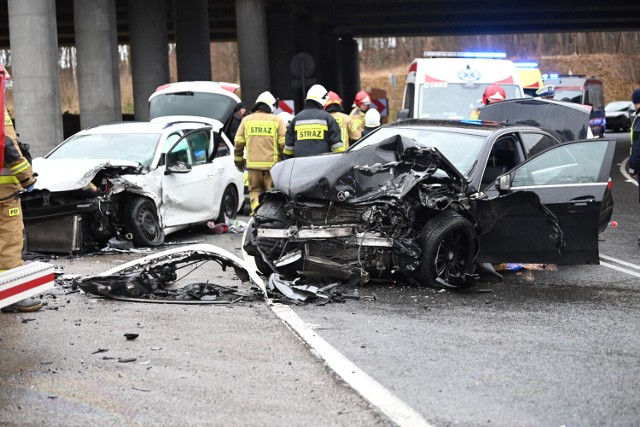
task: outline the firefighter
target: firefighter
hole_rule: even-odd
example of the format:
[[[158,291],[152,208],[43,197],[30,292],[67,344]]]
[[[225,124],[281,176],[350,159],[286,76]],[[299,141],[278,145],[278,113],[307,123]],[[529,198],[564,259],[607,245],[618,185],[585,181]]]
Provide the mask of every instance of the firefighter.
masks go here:
[[[36,180],[30,164],[24,156],[18,144],[16,134],[11,119],[5,109],[5,134],[3,150],[3,159],[0,163],[0,272],[8,270],[23,265],[22,254],[24,239],[24,228],[21,205],[19,195],[24,190],[31,191]],[[8,312],[13,311],[37,311],[44,305],[41,300],[34,298],[28,298],[3,308],[2,311]],[[4,68],[0,65],[0,78],[7,80],[10,76]]]
[[[339,125],[341,132],[341,139],[345,145],[345,149],[349,148],[350,143],[358,140],[361,136],[361,132],[356,123],[355,124],[351,117],[343,112],[341,97],[336,93],[331,91],[328,94],[328,99],[324,107],[325,111],[329,112]]]
[[[365,115],[365,126],[362,135],[363,137],[367,135],[377,128],[381,126],[381,116],[379,112],[375,109],[369,109]]]
[[[354,106],[349,115],[356,124],[361,132],[364,128],[364,117],[371,104],[371,97],[366,91],[362,90],[356,94],[354,102]]]
[[[484,89],[482,99],[482,103],[485,105],[489,105],[498,102],[506,100],[506,93],[503,87],[497,84],[493,84]],[[478,119],[480,115],[480,109],[474,108],[470,114],[470,118],[474,120]]]
[[[253,215],[259,203],[259,195],[274,186],[270,172],[271,167],[281,159],[281,155],[285,142],[286,125],[279,117],[274,114],[277,104],[277,100],[268,90],[258,96],[250,114],[242,119],[238,128],[234,142],[234,161],[237,168],[243,173],[245,165],[248,171],[248,184],[251,207],[251,215]]]
[[[506,93],[504,89],[497,84],[492,84],[485,89],[483,96],[482,101],[484,105],[488,105],[492,103],[503,101],[506,99]]]
[[[285,147],[283,153],[285,158],[294,157],[302,157],[332,152],[343,152],[345,147],[341,139],[340,128],[334,118],[327,112],[323,108],[328,98],[328,92],[322,85],[316,84],[308,90],[303,110],[292,118],[287,130]]]

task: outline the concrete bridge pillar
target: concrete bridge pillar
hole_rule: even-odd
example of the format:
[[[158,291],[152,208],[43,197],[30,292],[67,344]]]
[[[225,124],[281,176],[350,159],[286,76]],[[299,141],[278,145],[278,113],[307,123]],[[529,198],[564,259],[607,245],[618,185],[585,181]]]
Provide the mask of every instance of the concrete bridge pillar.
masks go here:
[[[271,91],[269,65],[269,51],[267,39],[267,27],[264,0],[236,0],[236,22],[240,71],[241,89],[242,96],[249,109],[259,94],[266,90]]]
[[[129,16],[130,47],[134,106],[135,120],[145,121],[149,119],[148,99],[157,87],[170,81],[168,50],[167,19],[167,9],[166,0],[128,0]]]
[[[44,0],[36,2],[26,2],[22,0],[8,0],[8,6],[11,59],[10,73],[15,83],[13,91],[16,123],[16,129],[20,136],[21,141],[30,145],[32,156],[42,156],[63,140],[63,134],[60,101],[60,87],[55,4],[55,0]]]
[[[192,0],[188,2],[173,0],[175,31],[177,71],[179,81],[207,81],[212,80],[209,23],[208,5],[207,0]]]
[[[74,19],[75,35],[78,63],[78,86],[80,110],[80,124],[82,129],[107,122],[122,120],[120,85],[119,60],[117,37],[115,2],[108,0],[94,0],[90,2],[83,0],[74,0]]]

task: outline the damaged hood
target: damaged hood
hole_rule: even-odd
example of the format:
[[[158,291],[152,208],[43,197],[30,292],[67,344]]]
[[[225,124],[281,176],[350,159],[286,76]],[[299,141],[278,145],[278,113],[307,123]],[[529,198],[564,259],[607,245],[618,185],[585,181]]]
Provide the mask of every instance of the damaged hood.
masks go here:
[[[346,203],[355,203],[383,197],[402,197],[418,183],[435,174],[441,177],[449,177],[463,192],[466,185],[466,179],[436,148],[419,146],[413,139],[400,135],[396,135],[359,150],[349,150],[343,153],[289,159],[278,163],[271,170],[274,187],[295,200],[300,197]]]
[[[77,190],[86,187],[101,169],[108,169],[121,170],[123,174],[133,172],[141,167],[140,163],[134,161],[118,160],[70,159],[47,159],[41,157],[33,159],[33,170],[38,176],[34,189],[45,189],[54,192]]]
[[[479,120],[502,122],[513,124],[536,126],[556,133],[564,142],[588,138],[590,110],[580,104],[541,99],[527,99],[506,100],[485,106],[480,109]]]

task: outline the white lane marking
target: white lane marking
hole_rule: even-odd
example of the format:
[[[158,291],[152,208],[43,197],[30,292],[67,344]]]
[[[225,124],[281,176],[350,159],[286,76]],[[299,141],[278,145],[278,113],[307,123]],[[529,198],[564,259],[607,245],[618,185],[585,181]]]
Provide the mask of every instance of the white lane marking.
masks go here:
[[[635,185],[638,186],[638,181],[634,180],[628,173],[625,167],[625,163],[626,165],[629,158],[630,157],[626,157],[620,164],[620,173],[625,177],[627,182],[630,182]]]
[[[612,257],[606,255],[600,254],[600,258],[609,261],[629,267],[638,270],[640,270],[640,266],[639,266],[635,264],[631,263]]]
[[[352,362],[334,348],[322,338],[289,307],[269,301],[269,305],[273,312],[295,333],[310,347],[312,351],[324,360],[326,364],[352,388],[371,404],[377,408],[397,425],[401,427],[410,427],[414,426],[433,427],[418,413],[394,395],[379,383],[369,376]],[[245,261],[257,270],[254,259],[242,249],[242,254]],[[242,241],[244,242],[246,235],[246,229]]]
[[[274,303],[271,307],[275,314],[289,326],[296,334],[302,338],[321,359],[353,389],[383,413],[394,423],[399,426],[417,426],[432,427],[429,423],[419,414],[359,368],[322,338],[301,319],[289,306]]]
[[[640,278],[640,273],[638,272],[632,271],[625,268],[621,267],[601,261],[600,264],[601,265],[617,271],[618,271],[634,276]]]

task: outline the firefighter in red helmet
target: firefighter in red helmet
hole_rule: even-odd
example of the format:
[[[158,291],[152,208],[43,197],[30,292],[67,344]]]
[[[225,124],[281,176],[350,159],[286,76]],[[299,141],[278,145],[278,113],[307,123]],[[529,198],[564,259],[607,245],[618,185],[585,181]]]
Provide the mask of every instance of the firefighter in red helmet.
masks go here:
[[[361,136],[361,132],[357,125],[350,116],[344,113],[342,107],[342,101],[340,97],[337,93],[330,91],[328,94],[328,99],[324,107],[324,110],[330,113],[337,122],[341,132],[341,138],[345,146],[345,149],[349,147],[350,143],[357,141]]]
[[[366,91],[362,90],[356,94],[354,102],[354,107],[349,115],[356,124],[361,132],[364,128],[365,114],[369,108],[371,104],[371,97]]]
[[[497,84],[492,84],[485,89],[483,96],[482,101],[484,105],[488,105],[492,103],[503,101],[506,99],[506,92],[502,87]]]

